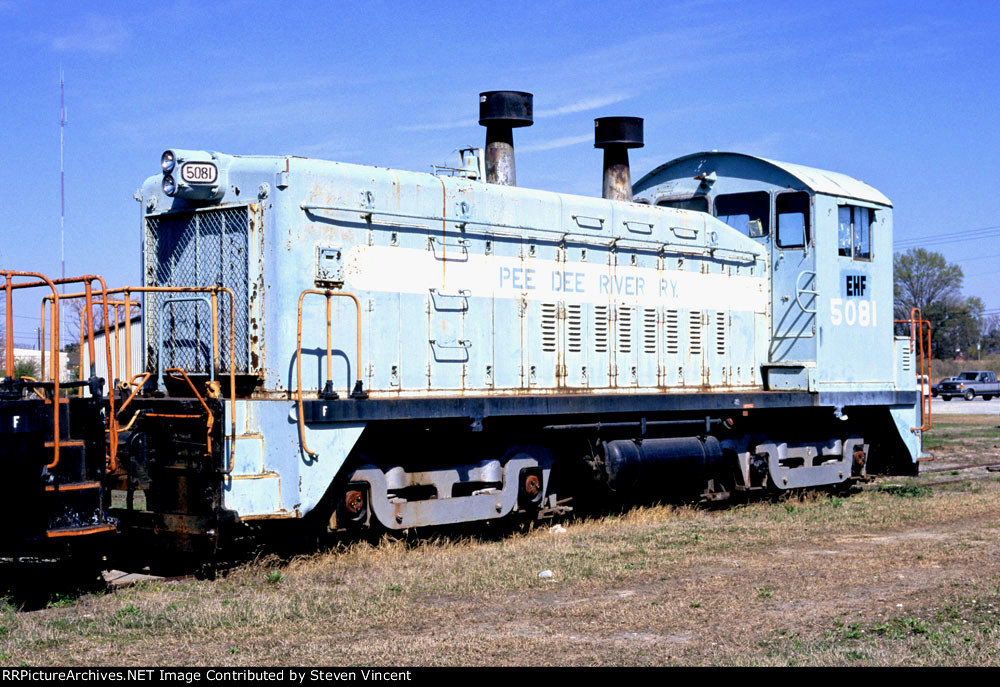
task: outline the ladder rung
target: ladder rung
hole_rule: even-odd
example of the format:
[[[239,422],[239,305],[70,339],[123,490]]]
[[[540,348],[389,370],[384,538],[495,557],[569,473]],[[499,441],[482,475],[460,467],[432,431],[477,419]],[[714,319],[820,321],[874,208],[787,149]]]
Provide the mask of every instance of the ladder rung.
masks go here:
[[[101,483],[97,481],[90,481],[88,482],[79,482],[54,485],[47,485],[44,491],[51,492],[76,491],[96,489],[101,489]]]
[[[117,526],[109,524],[102,524],[83,527],[73,528],[60,528],[47,530],[46,535],[49,538],[75,536],[81,536],[105,532],[115,531]]]

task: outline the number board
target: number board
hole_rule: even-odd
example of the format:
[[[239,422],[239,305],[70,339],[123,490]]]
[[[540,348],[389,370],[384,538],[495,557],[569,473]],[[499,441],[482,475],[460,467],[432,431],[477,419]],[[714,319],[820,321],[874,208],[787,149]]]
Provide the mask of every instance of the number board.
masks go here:
[[[851,273],[843,272],[840,277],[842,298],[830,298],[830,323],[835,326],[848,326],[877,327],[877,313],[876,302],[870,295],[871,285],[869,276],[861,273]]]
[[[181,169],[181,177],[184,182],[191,184],[212,184],[216,182],[218,174],[217,168],[215,164],[207,162],[190,162],[184,164]]]

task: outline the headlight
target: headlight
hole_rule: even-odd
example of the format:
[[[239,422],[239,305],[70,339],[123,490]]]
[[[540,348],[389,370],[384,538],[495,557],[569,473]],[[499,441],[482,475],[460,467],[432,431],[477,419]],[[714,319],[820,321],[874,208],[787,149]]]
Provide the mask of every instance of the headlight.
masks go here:
[[[191,150],[179,148],[167,148],[161,155],[160,163],[162,172],[161,183],[161,191],[164,196],[180,201],[196,204],[214,203],[220,201],[225,195],[228,188],[228,169],[231,158],[207,151]]]
[[[175,166],[175,157],[172,150],[166,150],[161,157],[161,167],[164,174],[168,174],[172,172]]]

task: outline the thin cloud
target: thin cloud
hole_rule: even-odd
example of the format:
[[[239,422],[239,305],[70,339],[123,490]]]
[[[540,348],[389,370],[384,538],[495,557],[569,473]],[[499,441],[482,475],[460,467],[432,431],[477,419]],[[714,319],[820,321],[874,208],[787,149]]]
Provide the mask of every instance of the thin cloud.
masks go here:
[[[572,146],[591,141],[593,138],[592,134],[554,139],[545,143],[521,146],[518,150],[524,153],[531,152],[544,151]]]
[[[445,130],[474,127],[478,126],[478,120],[472,119],[465,119],[456,121],[449,122],[427,123],[403,126],[396,129],[399,131],[407,132],[422,131]]]
[[[604,96],[587,98],[558,108],[540,110],[535,112],[535,118],[544,118],[587,111],[596,109],[627,100],[633,97],[632,94],[622,93],[617,93]]]
[[[51,39],[52,48],[58,52],[86,52],[100,54],[108,54],[120,51],[130,39],[132,35],[132,31],[126,23],[120,19],[91,15],[69,32]]]
[[[350,149],[344,146],[344,138],[335,138],[322,141],[316,143],[306,144],[291,147],[292,154],[306,157],[329,156],[336,156],[342,159],[354,158],[364,154],[364,151],[356,149]]]

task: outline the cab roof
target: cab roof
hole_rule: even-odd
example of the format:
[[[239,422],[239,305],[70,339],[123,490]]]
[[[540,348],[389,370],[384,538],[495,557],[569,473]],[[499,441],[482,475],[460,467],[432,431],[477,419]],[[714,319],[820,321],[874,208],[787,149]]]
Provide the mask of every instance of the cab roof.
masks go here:
[[[864,201],[885,206],[892,207],[891,201],[883,194],[876,189],[862,181],[844,174],[801,165],[772,160],[765,158],[741,153],[712,151],[691,154],[680,157],[663,164],[642,177],[635,185],[637,190],[641,190],[647,186],[657,184],[658,178],[671,167],[696,158],[716,159],[733,158],[744,158],[781,171],[796,179],[807,189],[817,193]],[[708,173],[714,170],[706,169]]]

